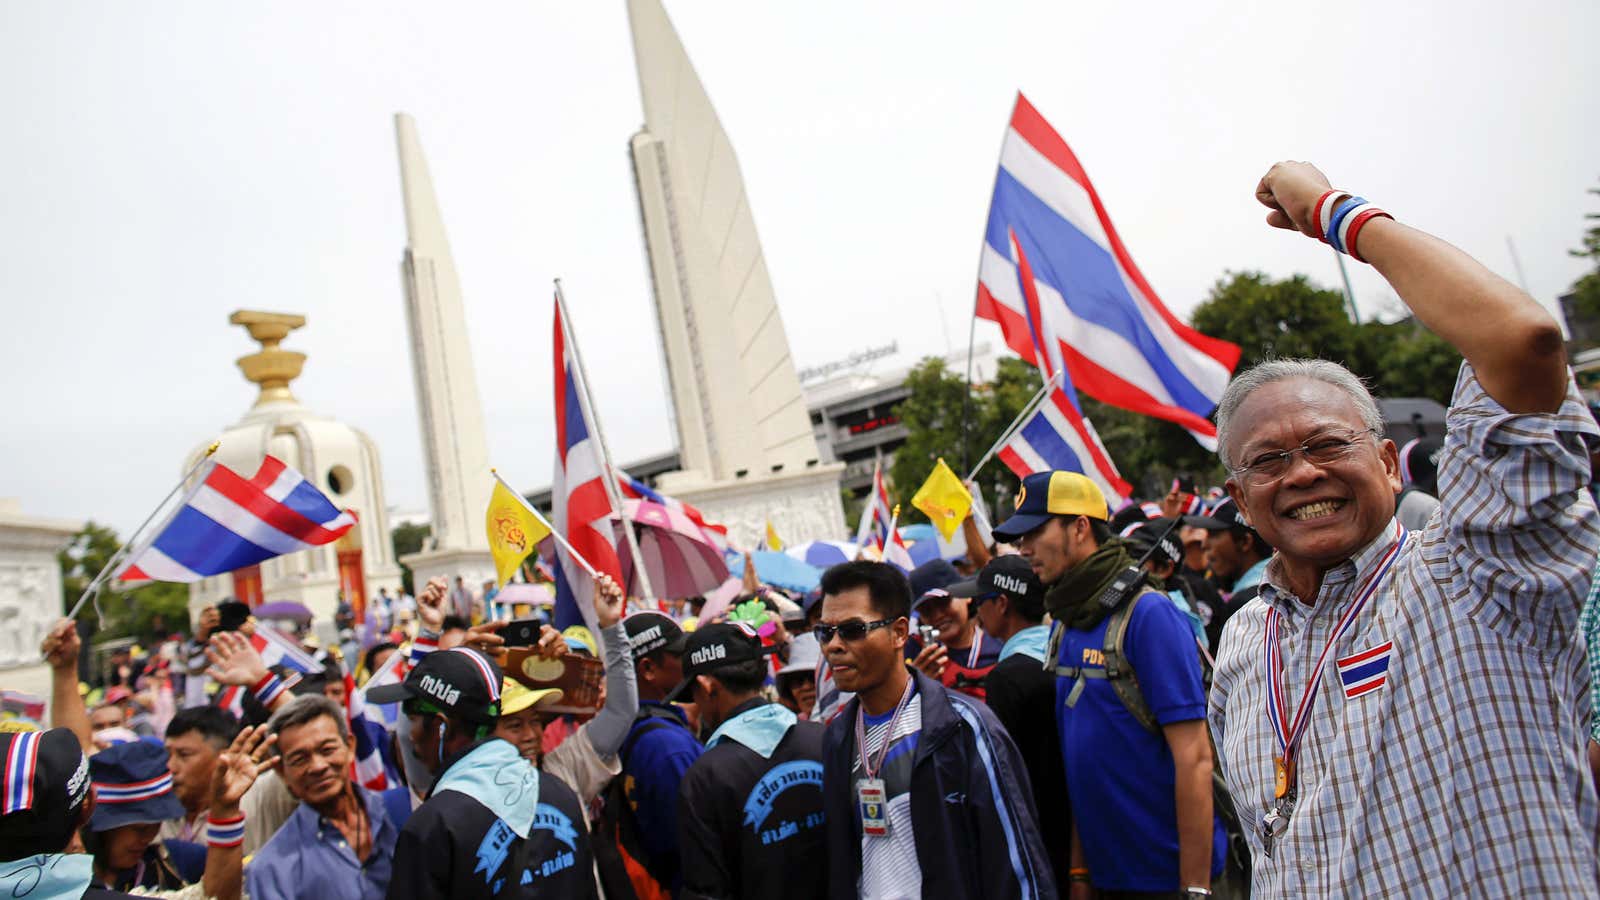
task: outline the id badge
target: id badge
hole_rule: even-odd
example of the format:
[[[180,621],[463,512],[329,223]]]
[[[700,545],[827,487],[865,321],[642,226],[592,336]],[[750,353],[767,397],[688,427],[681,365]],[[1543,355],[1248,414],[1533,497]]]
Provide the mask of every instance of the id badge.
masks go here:
[[[858,804],[861,815],[863,834],[875,837],[887,837],[889,826],[886,807],[887,797],[885,782],[878,778],[862,778],[858,783]]]

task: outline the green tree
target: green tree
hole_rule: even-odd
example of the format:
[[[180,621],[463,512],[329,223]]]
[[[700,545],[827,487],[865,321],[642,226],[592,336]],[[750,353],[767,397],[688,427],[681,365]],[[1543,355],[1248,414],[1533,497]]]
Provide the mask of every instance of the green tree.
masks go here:
[[[421,551],[426,541],[431,535],[431,524],[423,524],[405,523],[391,529],[391,540],[396,561],[407,555]],[[413,574],[409,567],[401,563],[402,588],[406,593],[414,595]]]
[[[897,415],[909,432],[906,442],[896,451],[890,470],[893,500],[902,504],[901,523],[926,522],[926,517],[908,503],[910,498],[932,470],[938,458],[942,457],[953,467],[959,467],[962,454],[962,420],[965,383],[962,377],[948,370],[943,360],[937,357],[928,357],[917,364],[908,375],[905,384],[910,394],[898,404]]]
[[[1600,319],[1600,223],[1587,228],[1580,248],[1568,251],[1572,256],[1590,260],[1594,269],[1581,277],[1573,284],[1570,292],[1572,296],[1571,305],[1575,318],[1592,323]],[[1591,222],[1600,222],[1600,213],[1589,213],[1584,217]],[[1600,196],[1600,188],[1591,188],[1588,193]]]
[[[188,589],[186,585],[151,581],[130,590],[119,590],[112,583],[101,587],[97,606],[105,614],[94,640],[101,641],[124,637],[133,637],[143,642],[154,643],[175,632],[188,633],[190,629],[188,610]],[[76,604],[89,584],[122,546],[114,530],[90,521],[57,556],[63,579],[63,614]]]

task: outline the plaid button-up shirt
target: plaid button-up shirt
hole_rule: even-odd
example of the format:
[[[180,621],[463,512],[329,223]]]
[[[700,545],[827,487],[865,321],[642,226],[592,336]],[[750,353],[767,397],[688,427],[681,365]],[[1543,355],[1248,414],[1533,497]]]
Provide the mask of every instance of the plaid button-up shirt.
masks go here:
[[[1425,529],[1410,534],[1389,575],[1330,653],[1298,755],[1298,799],[1288,829],[1267,858],[1257,828],[1274,795],[1274,756],[1278,751],[1268,715],[1264,630],[1268,606],[1278,611],[1285,690],[1292,710],[1332,629],[1355,596],[1358,583],[1397,539],[1396,524],[1346,562],[1327,572],[1315,602],[1306,606],[1285,590],[1275,560],[1259,595],[1228,622],[1221,640],[1208,715],[1223,773],[1251,842],[1256,897],[1600,897],[1600,809],[1584,758],[1590,713],[1589,676],[1578,619],[1600,543],[1600,523],[1588,492],[1589,446],[1600,434],[1574,388],[1557,414],[1515,415],[1486,395],[1468,365],[1463,367],[1448,416],[1448,433],[1439,464],[1441,507]],[[1383,686],[1349,698],[1334,662],[1393,642]]]

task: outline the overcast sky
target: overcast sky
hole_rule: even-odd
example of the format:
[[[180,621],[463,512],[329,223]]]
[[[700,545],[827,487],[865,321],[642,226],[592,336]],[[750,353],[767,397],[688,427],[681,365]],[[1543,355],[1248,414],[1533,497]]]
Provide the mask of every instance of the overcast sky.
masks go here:
[[[525,489],[549,483],[551,278],[563,277],[612,447],[621,461],[669,449],[673,442],[626,144],[642,117],[623,2],[157,4],[20,1],[0,4],[0,231],[6,425],[0,435],[0,496],[19,496],[27,513],[108,521],[125,535],[175,480],[184,454],[242,416],[255,396],[232,362],[255,346],[226,316],[240,307],[306,314],[310,323],[286,343],[311,357],[294,390],[307,405],[367,430],[380,444],[390,505],[424,510],[426,493],[398,266],[405,238],[391,121],[395,110],[416,115],[460,271],[493,464]],[[1514,279],[1507,237],[1514,239],[1531,293],[1548,303],[1585,269],[1565,251],[1577,245],[1600,178],[1600,5],[1588,0],[1519,4],[1463,2],[1247,3],[702,3],[667,6],[737,151],[796,362],[803,367],[897,338],[903,351],[885,370],[965,341],[987,200],[1014,92],[1022,90],[1076,150],[1141,269],[1169,307],[1186,315],[1224,271],[1251,268],[1338,284],[1329,250],[1266,226],[1250,192],[1276,159],[1306,158],[1402,219],[1447,238]],[[1396,309],[1381,280],[1366,271],[1353,273],[1363,314]]]

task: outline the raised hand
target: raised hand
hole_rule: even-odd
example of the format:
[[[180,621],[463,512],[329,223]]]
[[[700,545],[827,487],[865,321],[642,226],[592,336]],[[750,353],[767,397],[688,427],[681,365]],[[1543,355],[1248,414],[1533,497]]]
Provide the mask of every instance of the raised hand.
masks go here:
[[[1297,230],[1310,237],[1321,238],[1320,223],[1312,220],[1316,200],[1331,188],[1328,179],[1309,162],[1283,161],[1273,165],[1260,181],[1255,191],[1256,199],[1273,211],[1266,217],[1269,225],[1279,228]]]
[[[550,659],[558,658],[571,652],[562,633],[550,625],[541,625],[539,639],[534,649],[535,654],[543,658]]]
[[[425,631],[438,632],[442,630],[448,589],[447,581],[440,576],[429,580],[417,596],[418,617],[422,627]]]
[[[278,758],[270,753],[278,737],[268,734],[267,725],[244,727],[227,749],[220,754],[212,779],[210,798],[210,810],[213,815],[236,811],[243,796],[259,775],[276,765]]]
[[[236,632],[217,632],[212,638],[205,652],[210,665],[206,671],[207,675],[220,684],[250,687],[268,676],[269,672],[258,652],[246,637]]]
[[[472,626],[468,629],[463,644],[477,650],[494,659],[503,666],[503,660],[506,650],[504,646],[505,640],[498,632],[508,623],[504,621],[491,621]]]
[[[81,648],[81,639],[72,620],[63,618],[51,628],[41,644],[41,654],[52,669],[61,670],[76,669]]]
[[[625,601],[624,594],[620,586],[608,575],[600,574],[595,579],[594,603],[598,626],[603,629],[616,624],[621,619]]]
[[[195,633],[195,639],[197,643],[206,643],[211,634],[220,623],[220,614],[215,606],[208,606],[202,610],[198,618]]]

